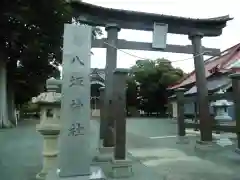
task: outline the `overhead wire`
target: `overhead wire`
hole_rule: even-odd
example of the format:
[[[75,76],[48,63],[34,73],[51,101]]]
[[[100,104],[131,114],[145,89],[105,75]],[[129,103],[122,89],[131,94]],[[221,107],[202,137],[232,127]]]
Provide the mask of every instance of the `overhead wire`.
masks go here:
[[[115,46],[105,41],[103,43],[113,48],[117,49],[117,50],[126,54],[133,57],[143,60],[153,60],[150,58],[144,58],[136,55],[132,53],[130,53],[118,48]],[[199,56],[203,55],[208,52],[210,51],[205,51],[203,52],[198,54],[192,57],[179,60],[171,61],[169,61],[173,63],[175,62],[179,62],[189,60]]]

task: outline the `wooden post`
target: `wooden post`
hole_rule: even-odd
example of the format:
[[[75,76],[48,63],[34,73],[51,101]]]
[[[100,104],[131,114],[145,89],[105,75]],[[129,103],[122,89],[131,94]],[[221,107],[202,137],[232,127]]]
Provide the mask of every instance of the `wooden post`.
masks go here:
[[[114,155],[114,159],[119,160],[124,160],[126,157],[126,83],[127,73],[130,72],[126,69],[116,69],[114,72],[114,76],[113,105],[113,111],[115,122],[115,144]]]
[[[185,89],[183,88],[179,88],[176,90],[177,102],[177,115],[178,113],[177,117],[178,131],[178,139],[177,143],[182,143],[184,144],[189,142],[187,141],[186,136],[185,126],[184,117],[184,93]]]
[[[114,140],[115,138],[114,158],[112,161],[112,176],[115,178],[125,178],[131,176],[132,176],[132,162],[126,159],[126,106],[126,83],[127,75],[129,71],[128,69],[117,69],[114,71],[114,75],[113,100],[113,113],[115,121],[115,135]]]
[[[107,123],[106,125],[105,113],[104,98],[104,92],[105,88],[103,87],[102,87],[98,90],[100,90],[100,132],[99,136],[100,140],[100,146],[102,146],[102,141],[104,138],[104,133],[106,129],[106,127]]]
[[[196,123],[200,122],[198,120],[198,105],[195,101],[194,103],[194,123],[198,124]],[[194,131],[198,131],[199,130],[196,125],[196,129],[195,127]]]
[[[100,90],[100,121],[99,138],[99,151],[97,155],[95,156],[93,160],[97,162],[107,162],[112,160],[113,154],[113,148],[115,147],[108,147],[104,146],[104,138],[106,141],[108,135],[107,132],[109,132],[108,125],[106,108],[107,108],[104,103],[105,93],[105,89],[106,88],[102,87],[98,90]]]
[[[212,124],[209,109],[208,91],[207,86],[207,82],[205,74],[205,70],[203,57],[203,53],[201,41],[203,34],[197,32],[189,35],[189,38],[192,42],[193,48],[194,62],[196,78],[197,96],[197,101],[199,105],[199,112],[201,140],[202,141],[198,143],[205,144],[202,142],[209,143],[207,142],[212,142]]]
[[[236,152],[239,153],[240,153],[240,94],[239,96],[240,92],[240,75],[239,73],[237,74],[231,74],[230,77],[232,80],[233,97],[234,104],[235,110],[236,127],[237,141],[237,145]]]

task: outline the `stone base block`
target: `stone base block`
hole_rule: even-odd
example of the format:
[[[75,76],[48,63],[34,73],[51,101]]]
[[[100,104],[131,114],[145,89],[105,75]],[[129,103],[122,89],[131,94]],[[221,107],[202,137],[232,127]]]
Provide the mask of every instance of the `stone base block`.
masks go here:
[[[39,180],[45,180],[48,173],[51,169],[55,169],[56,165],[57,155],[58,154],[53,152],[52,154],[44,152],[43,155],[44,153],[43,166],[41,172],[40,172],[36,175],[36,179]]]
[[[115,178],[124,178],[129,177],[133,175],[132,165],[132,161],[128,160],[112,160],[112,177]]]
[[[95,166],[91,166],[90,169],[90,175],[79,176],[69,177],[59,177],[59,170],[51,171],[47,176],[46,180],[105,180],[106,178],[105,174],[104,173],[100,167]]]
[[[113,147],[101,147],[98,149],[98,153],[93,159],[94,162],[108,162],[112,160],[113,156]]]
[[[196,141],[195,149],[200,150],[208,150],[206,151],[211,150],[215,150],[216,148],[216,144],[211,141],[210,142],[208,141],[203,141],[197,140],[199,141]]]
[[[176,143],[179,144],[189,144],[189,140],[187,136],[179,136],[176,138],[178,138]]]
[[[99,144],[100,148],[99,146],[97,154],[93,159],[93,160],[94,163],[92,164],[104,162],[108,162],[112,160],[113,156],[113,147],[103,147],[101,141]]]
[[[100,148],[98,149],[103,148],[103,139],[99,139],[99,143],[98,148]]]
[[[99,149],[99,153],[103,154],[110,153],[112,154],[114,150],[114,147],[100,147]]]
[[[108,153],[102,154],[100,153],[94,157],[93,160],[95,162],[107,162],[111,161],[113,157],[113,153]]]
[[[95,109],[94,111],[93,109],[91,113],[92,117],[100,117],[100,110],[98,109]]]

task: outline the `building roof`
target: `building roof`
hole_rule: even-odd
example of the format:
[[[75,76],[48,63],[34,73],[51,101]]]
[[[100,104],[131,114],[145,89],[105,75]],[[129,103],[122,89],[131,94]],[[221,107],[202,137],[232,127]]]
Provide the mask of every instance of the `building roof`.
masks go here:
[[[103,69],[95,68],[91,68],[91,76],[90,74],[91,78],[92,79],[96,79],[97,80],[104,81],[105,79],[105,70]]]
[[[224,75],[226,76],[212,78],[208,79],[207,84],[207,88],[209,92],[218,90],[218,89],[228,85],[231,83],[231,79],[228,76]],[[191,95],[197,93],[197,89],[196,85],[195,85],[183,94],[187,95]]]
[[[151,31],[153,30],[153,23],[156,22],[168,24],[168,32],[171,33],[184,34],[188,34],[192,31],[196,31],[196,29],[201,29],[206,36],[219,36],[222,32],[222,28],[226,27],[226,22],[232,19],[227,15],[213,18],[201,19],[196,19],[183,17],[166,15],[160,14],[141,12],[126,10],[115,9],[103,7],[84,2],[80,0],[70,0],[70,2],[74,12],[74,16],[79,18],[79,20],[84,23],[96,26],[105,26],[109,23],[114,23],[118,24],[121,28],[130,29],[144,30]]]
[[[232,67],[231,68],[231,64],[236,63],[240,58],[240,43],[222,52],[220,56],[216,56],[205,60],[205,72],[206,78],[210,77],[212,75],[217,72],[225,72],[229,71]],[[170,89],[174,89],[186,86],[192,84],[194,84],[196,80],[195,74],[195,70],[193,71],[181,80],[176,84],[175,84],[168,88]]]

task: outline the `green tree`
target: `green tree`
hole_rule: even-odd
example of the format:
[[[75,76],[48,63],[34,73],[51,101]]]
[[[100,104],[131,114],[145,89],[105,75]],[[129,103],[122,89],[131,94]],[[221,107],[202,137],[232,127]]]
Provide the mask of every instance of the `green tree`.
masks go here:
[[[1,69],[2,72],[7,72],[8,85],[7,83],[8,90],[8,94],[15,94],[15,102],[20,105],[30,100],[30,98],[37,95],[44,90],[45,82],[49,77],[59,77],[60,73],[58,68],[62,61],[62,53],[63,37],[64,23],[72,23],[72,10],[70,5],[64,0],[42,0],[38,1],[28,0],[10,0],[12,1],[2,0],[0,8],[1,12],[0,17],[0,59],[2,64],[6,67],[5,70]],[[94,27],[93,30],[93,38],[100,34],[101,36],[101,29]],[[0,126],[5,126],[4,123],[9,124],[7,119],[0,119]]]
[[[171,65],[171,62],[165,59],[157,59],[155,60],[141,60],[137,61],[135,65],[131,68],[131,72],[129,77],[128,84],[129,87],[127,93],[127,102],[129,105],[133,105],[132,101],[133,102],[138,105],[138,109],[144,110],[145,112],[152,113],[152,112],[165,113],[166,109],[168,95],[167,87],[177,81],[184,76],[184,72],[181,69],[175,68]],[[138,99],[140,101],[133,101],[132,98]],[[136,87],[138,83],[139,88]]]
[[[43,90],[46,79],[50,77],[59,77],[60,74],[58,68],[61,63],[62,59],[63,29],[65,23],[72,23],[72,10],[70,5],[64,0],[43,0],[39,1],[25,0],[16,0],[8,1],[4,0],[1,4],[0,11],[1,9],[0,22],[0,45],[1,59],[4,59],[7,65],[8,78],[16,91],[17,102],[21,104],[29,100],[29,98],[36,95]],[[102,34],[101,29],[94,27],[93,30],[93,37],[95,37]]]
[[[62,0],[54,0],[50,1],[44,0],[39,1],[23,0],[14,0],[12,1],[5,1],[1,3],[0,27],[0,51],[2,56],[2,60],[4,60],[7,66],[7,72],[8,82],[11,82],[16,92],[17,101],[19,96],[25,101],[33,95],[36,95],[42,87],[46,79],[52,76],[58,76],[59,74],[57,67],[61,61],[61,49],[63,29],[63,23],[70,22],[71,20],[70,7]]]
[[[134,112],[135,112],[137,108],[139,103],[138,94],[138,84],[131,75],[129,75],[127,81],[126,99],[126,105],[127,113],[128,111],[131,115],[133,111]]]

